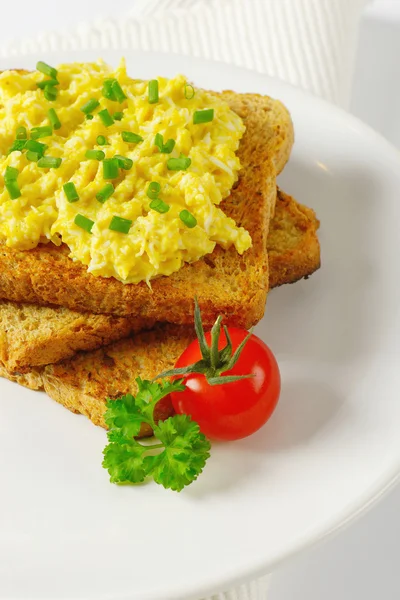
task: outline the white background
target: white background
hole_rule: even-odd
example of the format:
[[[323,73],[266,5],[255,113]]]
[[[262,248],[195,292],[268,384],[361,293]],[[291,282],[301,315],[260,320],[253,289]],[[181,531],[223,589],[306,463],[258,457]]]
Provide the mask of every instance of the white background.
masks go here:
[[[348,530],[322,545],[306,552],[275,573],[270,600],[398,600],[400,596],[400,575],[399,568],[400,546],[400,489],[398,488],[376,508]],[[400,0],[377,0],[366,11],[362,23],[351,110],[380,131],[400,148]],[[119,16],[127,13],[134,4],[134,0],[120,0],[116,3],[109,0],[70,0],[63,2],[44,0],[37,4],[29,0],[15,2],[1,0],[0,38],[2,42],[11,38],[33,37],[42,31],[65,29],[75,25],[81,21],[90,21],[103,16]],[[16,62],[9,67],[19,67]]]

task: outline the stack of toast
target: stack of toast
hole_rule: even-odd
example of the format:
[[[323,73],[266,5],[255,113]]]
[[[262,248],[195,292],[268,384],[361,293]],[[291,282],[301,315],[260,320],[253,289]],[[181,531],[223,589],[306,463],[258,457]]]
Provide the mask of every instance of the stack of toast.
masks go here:
[[[227,250],[217,246],[213,253],[169,276],[156,278],[150,283],[128,284],[91,275],[84,266],[70,259],[67,247],[45,244],[31,250],[19,251],[0,245],[0,375],[34,390],[43,390],[52,398],[74,412],[86,415],[97,425],[105,426],[104,417],[106,398],[115,398],[136,390],[136,378],[152,379],[159,373],[171,368],[188,344],[194,339],[193,317],[194,297],[198,298],[205,327],[211,327],[218,315],[223,315],[225,324],[250,328],[263,317],[268,291],[272,288],[299,280],[312,274],[320,266],[320,250],[317,234],[319,223],[313,211],[297,202],[277,187],[276,178],[289,159],[294,139],[293,125],[288,111],[281,103],[266,96],[222,92],[222,96],[242,118],[246,127],[238,152],[242,166],[237,184],[221,206],[225,213],[250,232],[253,243],[252,248],[240,256],[233,247]],[[158,418],[167,418],[172,409],[168,403],[160,404]]]

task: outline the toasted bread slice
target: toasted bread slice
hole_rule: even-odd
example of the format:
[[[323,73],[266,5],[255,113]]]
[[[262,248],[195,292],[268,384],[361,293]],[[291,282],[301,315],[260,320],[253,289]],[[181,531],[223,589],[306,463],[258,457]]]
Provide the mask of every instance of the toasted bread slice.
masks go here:
[[[252,248],[240,256],[233,247],[227,250],[217,247],[213,253],[192,264],[186,264],[178,273],[153,280],[151,290],[145,282],[125,285],[112,278],[108,279],[91,275],[84,266],[71,260],[66,247],[58,248],[50,244],[22,252],[2,246],[0,250],[0,297],[11,301],[63,306],[75,310],[135,317],[188,325],[192,319],[194,295],[198,297],[206,325],[211,325],[220,313],[227,323],[248,328],[258,322],[264,313],[268,284],[267,238],[270,216],[275,208],[276,192],[275,180],[276,172],[275,162],[282,167],[287,157],[293,138],[290,119],[277,103],[275,112],[270,98],[225,92],[225,97],[232,109],[243,117],[247,129],[238,151],[243,166],[238,184],[222,205],[223,211],[248,230],[253,240]],[[280,160],[275,158],[277,143]],[[285,132],[280,138],[277,132]]]
[[[297,202],[291,197],[278,188],[277,200],[274,218],[271,224],[268,239],[268,247],[270,282],[271,288],[288,283],[293,283],[310,275],[320,267],[320,247],[317,233],[319,222],[313,210]]]
[[[193,327],[185,326],[161,325],[150,331],[141,333],[95,351],[77,354],[73,359],[54,365],[33,369],[30,373],[23,375],[11,375],[0,365],[0,375],[35,390],[44,390],[52,398],[73,412],[80,413],[88,417],[96,425],[105,426],[103,417],[107,398],[116,398],[129,392],[134,394],[137,390],[136,378],[151,379],[166,369],[172,368],[177,358],[195,337]],[[166,401],[158,405],[156,413],[156,420],[166,418],[172,414],[172,405]],[[150,434],[150,428],[144,427],[141,432],[142,436]]]
[[[51,364],[70,357],[80,350],[89,350],[97,348],[127,336],[137,331],[151,328],[153,323],[128,318],[77,312],[60,307],[43,307],[38,305],[18,304],[6,301],[0,301],[0,361],[9,372],[23,373],[29,371],[31,367]],[[297,203],[294,199],[279,191],[274,219],[272,220],[268,239],[268,248],[270,264],[270,283],[272,288],[309,275],[319,267],[320,253],[318,239],[316,233],[318,222],[313,211]]]

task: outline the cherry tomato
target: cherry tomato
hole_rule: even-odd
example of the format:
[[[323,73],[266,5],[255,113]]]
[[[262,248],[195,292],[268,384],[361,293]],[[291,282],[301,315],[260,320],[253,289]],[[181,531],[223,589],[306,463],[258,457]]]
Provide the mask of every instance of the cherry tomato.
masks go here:
[[[188,374],[184,376],[185,391],[171,394],[174,409],[179,414],[189,414],[199,425],[201,430],[207,437],[217,440],[236,440],[250,435],[264,425],[274,411],[280,395],[280,372],[275,358],[268,346],[253,333],[245,346],[236,364],[230,371],[224,372],[223,376],[253,375],[253,377],[233,382],[210,386],[204,374]],[[198,340],[194,340],[177,361],[175,368],[183,368],[202,359]],[[229,332],[234,352],[248,334],[244,329],[229,328]],[[226,344],[226,334],[222,332],[217,346],[221,350]],[[209,346],[211,341],[210,333],[206,333],[206,339]]]

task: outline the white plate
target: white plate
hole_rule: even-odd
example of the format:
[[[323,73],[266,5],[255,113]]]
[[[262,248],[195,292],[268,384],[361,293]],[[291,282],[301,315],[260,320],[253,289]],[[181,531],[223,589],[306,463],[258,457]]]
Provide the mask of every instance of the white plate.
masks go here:
[[[136,487],[113,487],[101,465],[106,433],[43,396],[1,380],[0,387],[0,599],[189,600],[267,572],[295,552],[325,537],[359,514],[395,482],[400,468],[400,371],[398,367],[400,343],[400,234],[400,162],[398,153],[370,129],[338,109],[279,82],[245,70],[173,56],[136,55],[127,57],[131,75],[147,78],[184,72],[200,85],[210,88],[265,93],[282,99],[292,111],[297,137],[292,157],[280,181],[281,187],[317,210],[320,219],[323,268],[309,280],[274,291],[269,297],[267,315],[257,331],[276,352],[283,374],[282,400],[273,418],[258,434],[237,443],[214,445],[210,462],[198,481],[179,495],[152,484]],[[88,59],[90,54],[39,57],[50,62]],[[12,67],[34,67],[37,57],[13,61]],[[106,52],[104,58],[115,64],[118,55]]]

